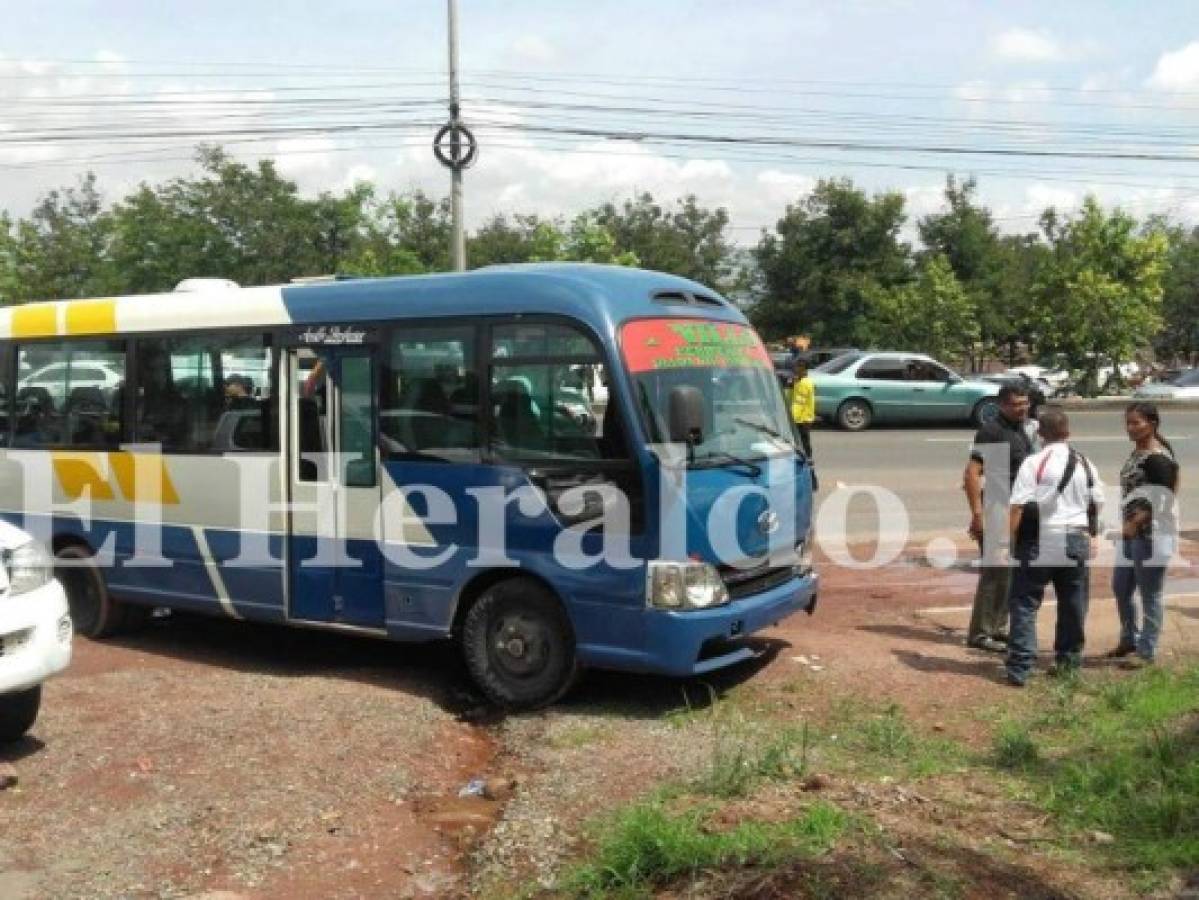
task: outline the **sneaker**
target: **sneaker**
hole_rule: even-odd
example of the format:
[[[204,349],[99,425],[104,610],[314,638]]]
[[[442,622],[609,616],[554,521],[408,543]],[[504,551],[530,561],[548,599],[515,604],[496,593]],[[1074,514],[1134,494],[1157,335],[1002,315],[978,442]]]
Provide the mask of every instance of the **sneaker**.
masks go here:
[[[1153,660],[1137,655],[1132,655],[1120,662],[1120,668],[1124,670],[1134,671],[1144,669],[1153,665]]]
[[[1120,643],[1113,649],[1105,653],[1103,658],[1112,659],[1120,659],[1134,654],[1136,650],[1135,646],[1130,644]]]
[[[1004,676],[1004,683],[1011,687],[1024,688],[1026,685],[1026,679],[1018,677],[1007,671]]]
[[[967,647],[973,649],[996,653],[1005,653],[1007,649],[1007,645],[998,641],[991,637],[985,636],[984,637],[976,638],[967,643]]]

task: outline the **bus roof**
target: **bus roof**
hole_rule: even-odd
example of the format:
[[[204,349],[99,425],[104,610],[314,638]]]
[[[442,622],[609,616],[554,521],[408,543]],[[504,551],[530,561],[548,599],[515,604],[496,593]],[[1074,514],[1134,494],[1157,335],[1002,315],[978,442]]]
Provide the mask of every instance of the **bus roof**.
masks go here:
[[[487,267],[462,273],[338,280],[318,283],[241,288],[216,285],[195,291],[67,301],[50,301],[0,308],[0,339],[122,334],[129,333],[385,321],[390,319],[525,313],[570,315],[604,332],[625,319],[638,316],[692,316],[743,322],[742,314],[710,288],[677,276],[626,267],[575,263],[543,263]]]

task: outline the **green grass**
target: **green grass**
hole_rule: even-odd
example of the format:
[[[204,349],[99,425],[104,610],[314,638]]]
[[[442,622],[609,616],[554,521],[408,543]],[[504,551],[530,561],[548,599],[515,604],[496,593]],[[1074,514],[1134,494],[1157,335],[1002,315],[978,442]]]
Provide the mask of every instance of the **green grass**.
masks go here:
[[[691,792],[719,798],[745,797],[756,785],[765,780],[778,780],[801,776],[807,771],[810,740],[808,726],[804,724],[798,727],[784,727],[777,733],[764,738],[757,738],[743,729],[723,730],[718,733],[708,769],[688,784]]]
[[[914,727],[898,705],[892,704],[880,710],[872,710],[855,705],[843,705],[837,714],[836,741],[830,733],[820,746],[840,767],[852,772],[871,774],[877,773],[908,778],[919,778],[943,772],[961,765],[965,758],[963,749],[953,741],[924,734]]]
[[[1029,769],[1041,760],[1040,750],[1027,727],[1016,723],[1005,723],[996,734],[993,743],[994,761],[1002,768],[1016,770]]]
[[[1116,862],[1140,870],[1199,866],[1199,666],[1180,672],[1158,669],[1111,680],[1084,680],[1069,689],[1049,693],[1025,723],[1006,723],[995,736],[992,764],[1018,772],[1036,797],[1070,830],[1109,832],[1116,840],[1103,850]]]
[[[728,831],[709,831],[703,822],[710,809],[700,808],[681,813],[671,813],[658,801],[647,801],[624,811],[601,827],[593,859],[566,874],[559,887],[569,896],[594,898],[647,896],[654,887],[682,878],[735,866],[757,865],[770,866],[792,859],[817,855],[830,849],[849,824],[848,816],[832,804],[818,803],[797,818],[781,823],[744,823]]]

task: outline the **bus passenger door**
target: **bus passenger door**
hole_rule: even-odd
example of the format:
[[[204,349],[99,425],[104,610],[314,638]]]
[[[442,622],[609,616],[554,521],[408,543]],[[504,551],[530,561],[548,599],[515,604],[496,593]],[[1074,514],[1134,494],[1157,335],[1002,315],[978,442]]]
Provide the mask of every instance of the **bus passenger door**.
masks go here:
[[[376,372],[373,351],[367,347],[295,349],[289,351],[288,365],[290,398],[287,458],[292,506],[288,536],[289,618],[376,628],[384,627],[382,560],[373,526],[381,503],[375,425]]]

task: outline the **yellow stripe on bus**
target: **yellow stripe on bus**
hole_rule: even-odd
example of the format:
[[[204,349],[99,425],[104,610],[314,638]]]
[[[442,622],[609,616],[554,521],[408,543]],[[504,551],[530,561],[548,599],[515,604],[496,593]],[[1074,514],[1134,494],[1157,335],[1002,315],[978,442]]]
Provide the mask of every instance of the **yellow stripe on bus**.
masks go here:
[[[11,336],[17,338],[55,336],[58,332],[57,324],[58,305],[54,303],[33,303],[13,307],[11,311]]]
[[[116,301],[111,299],[77,301],[66,304],[66,333],[71,335],[86,334],[111,334],[116,332]]]
[[[78,500],[86,496],[92,501],[115,499],[113,487],[102,473],[102,454],[97,452],[53,452],[52,457],[53,467],[64,494],[68,500]]]
[[[110,453],[109,458],[116,480],[123,494],[132,502],[152,503],[163,505],[175,505],[179,503],[179,498],[171,480],[162,455],[136,454],[122,451]]]
[[[52,457],[54,471],[67,500],[89,499],[95,501],[118,499],[118,490],[127,502],[165,505],[177,505],[180,501],[162,455],[134,454],[124,451],[107,453],[54,451]],[[106,454],[108,466],[103,465]]]

